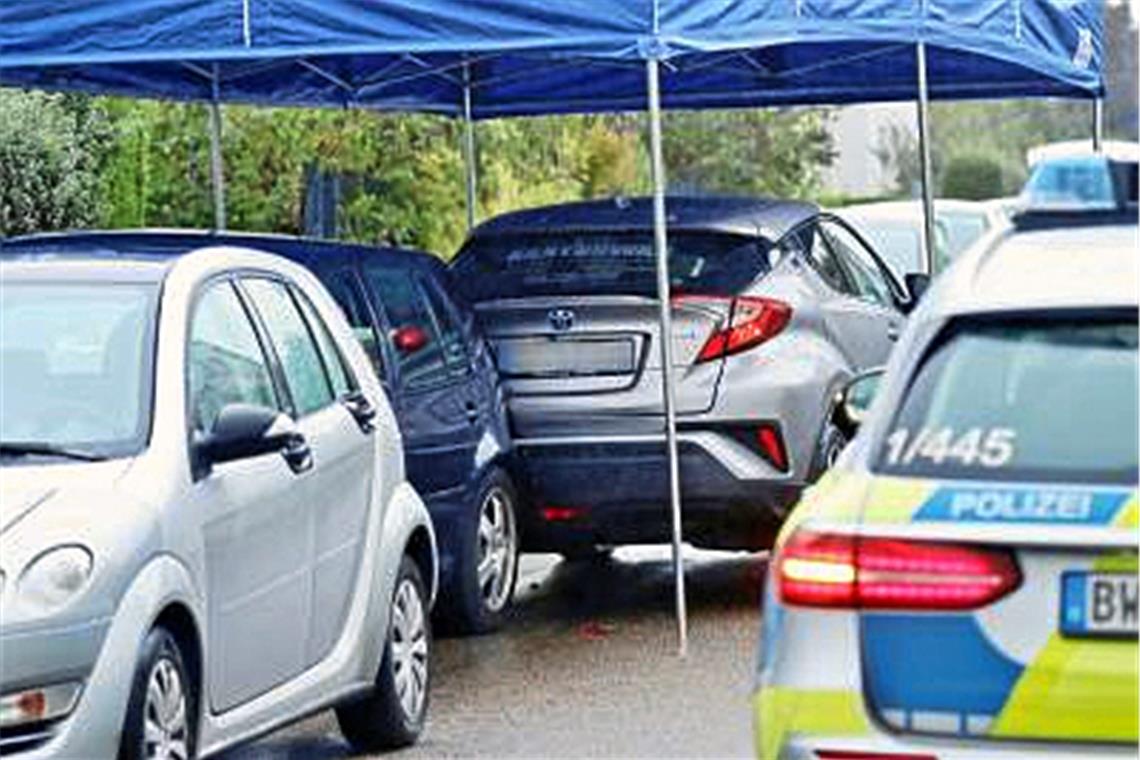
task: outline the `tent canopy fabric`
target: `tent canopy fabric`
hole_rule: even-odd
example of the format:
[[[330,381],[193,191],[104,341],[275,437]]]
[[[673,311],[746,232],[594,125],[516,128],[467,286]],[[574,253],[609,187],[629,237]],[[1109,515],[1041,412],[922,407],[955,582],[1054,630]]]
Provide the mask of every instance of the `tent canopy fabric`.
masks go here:
[[[1039,96],[1097,97],[1103,94],[1103,0],[558,0],[67,0],[23,0],[0,5],[0,84],[52,90],[75,90],[143,97],[281,105],[354,107],[463,115],[465,85],[469,85],[474,118],[555,113],[639,110],[645,106],[645,60],[662,60],[662,97],[665,108],[702,108],[908,100],[915,98],[915,43],[926,42],[930,97],[943,99]]]

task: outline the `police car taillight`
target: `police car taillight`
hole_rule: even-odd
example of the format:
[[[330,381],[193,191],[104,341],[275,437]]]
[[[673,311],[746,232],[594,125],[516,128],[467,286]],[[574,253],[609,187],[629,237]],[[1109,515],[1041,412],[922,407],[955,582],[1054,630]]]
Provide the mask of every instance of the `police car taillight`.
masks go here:
[[[1010,593],[1020,584],[1021,576],[1014,559],[1006,552],[957,544],[801,531],[795,532],[776,558],[776,576],[781,599],[788,604],[829,608],[966,610],[985,606]]]

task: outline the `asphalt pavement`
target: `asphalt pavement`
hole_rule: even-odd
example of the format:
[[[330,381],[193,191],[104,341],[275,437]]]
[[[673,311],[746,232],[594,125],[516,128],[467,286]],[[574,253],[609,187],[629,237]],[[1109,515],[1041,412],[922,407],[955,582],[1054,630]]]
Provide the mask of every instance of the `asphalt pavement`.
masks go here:
[[[763,555],[705,552],[686,548],[689,613],[689,650],[686,659],[678,659],[671,560],[668,547],[622,548],[605,561],[568,563],[553,555],[532,555],[522,558],[514,618],[502,632],[484,637],[437,640],[429,723],[418,746],[385,756],[393,759],[483,757],[634,758],[744,757],[752,755],[749,695],[753,675],[759,623],[759,592],[766,565]],[[352,757],[329,711],[225,755],[226,760],[319,760]]]

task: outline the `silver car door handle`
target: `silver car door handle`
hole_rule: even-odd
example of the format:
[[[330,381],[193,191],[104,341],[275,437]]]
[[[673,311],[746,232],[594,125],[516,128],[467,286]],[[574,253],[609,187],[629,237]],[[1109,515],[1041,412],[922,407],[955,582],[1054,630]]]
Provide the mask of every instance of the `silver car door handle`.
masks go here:
[[[896,324],[892,323],[888,325],[887,334],[888,339],[892,341],[897,341],[901,334],[901,327]]]

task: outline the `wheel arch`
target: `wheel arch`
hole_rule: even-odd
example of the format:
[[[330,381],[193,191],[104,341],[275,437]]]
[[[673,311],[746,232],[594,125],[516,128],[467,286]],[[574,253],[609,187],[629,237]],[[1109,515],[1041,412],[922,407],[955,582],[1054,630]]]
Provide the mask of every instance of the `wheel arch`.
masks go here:
[[[437,577],[438,569],[433,540],[426,526],[420,525],[415,528],[410,535],[405,545],[404,554],[410,557],[416,565],[423,579],[431,590],[432,597],[429,601],[429,606],[434,604],[436,583],[432,581]]]
[[[180,601],[175,600],[167,603],[156,617],[151,626],[151,630],[161,628],[174,637],[195,688],[198,705],[200,709],[205,686],[204,677],[204,654],[201,636],[197,622],[189,607]]]

